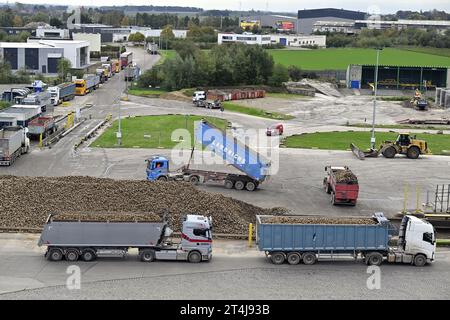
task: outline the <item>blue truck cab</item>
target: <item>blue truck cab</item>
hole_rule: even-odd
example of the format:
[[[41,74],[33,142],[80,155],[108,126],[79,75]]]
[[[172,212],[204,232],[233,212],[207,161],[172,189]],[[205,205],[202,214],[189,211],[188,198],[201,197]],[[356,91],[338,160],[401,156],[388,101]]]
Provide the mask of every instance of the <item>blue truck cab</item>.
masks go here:
[[[166,157],[160,156],[153,156],[153,157],[146,160],[148,163],[146,173],[147,171],[147,180],[152,181],[160,180],[164,180],[164,181],[168,180],[169,168],[169,161]]]

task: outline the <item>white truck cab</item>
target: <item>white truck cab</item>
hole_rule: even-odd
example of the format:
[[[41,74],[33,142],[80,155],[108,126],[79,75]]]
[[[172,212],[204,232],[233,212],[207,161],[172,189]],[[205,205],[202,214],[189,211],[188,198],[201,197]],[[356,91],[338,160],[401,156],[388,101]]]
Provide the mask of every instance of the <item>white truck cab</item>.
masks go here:
[[[435,259],[436,243],[436,237],[434,228],[431,223],[411,215],[406,215],[401,222],[399,233],[398,248],[392,251],[388,254],[388,262],[394,262],[411,263],[417,266],[422,266],[429,262],[431,262]]]
[[[206,92],[204,91],[195,91],[193,95],[193,102],[195,103],[197,101],[202,100],[206,100]]]

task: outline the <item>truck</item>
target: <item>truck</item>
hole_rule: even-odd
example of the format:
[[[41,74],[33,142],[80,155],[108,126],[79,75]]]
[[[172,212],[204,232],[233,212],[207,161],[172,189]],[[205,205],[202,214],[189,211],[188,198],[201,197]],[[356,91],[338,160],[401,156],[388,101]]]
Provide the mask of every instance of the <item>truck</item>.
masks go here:
[[[192,100],[194,104],[199,101],[206,100],[206,92],[204,91],[195,91],[193,94],[193,98]]]
[[[112,62],[113,72],[115,73],[119,73],[120,71],[120,61],[117,59],[113,59]]]
[[[136,65],[132,65],[134,66],[129,66],[126,68],[125,69],[125,73],[124,78],[125,76],[125,81],[134,81],[138,79],[140,75],[140,68]]]
[[[92,75],[86,75],[81,79],[76,79],[74,82],[76,86],[76,95],[86,95],[86,94],[91,92],[99,87],[100,79],[99,75],[94,75],[90,74]]]
[[[21,104],[26,105],[37,105],[41,107],[41,112],[46,112],[47,108],[48,107],[52,105],[51,100],[51,93],[48,91],[44,91],[40,92],[37,92],[30,94],[23,99]]]
[[[17,158],[24,154],[28,153],[30,146],[30,141],[28,137],[27,138],[28,129],[20,126],[15,126],[13,127],[3,127],[0,131],[0,166],[9,166],[13,164]]]
[[[394,240],[395,229],[383,213],[375,213],[371,218],[351,217],[339,217],[333,218],[322,216],[282,216],[256,215],[256,241],[259,251],[263,251],[273,264],[282,264],[286,261],[290,264],[295,265],[302,262],[306,265],[311,265],[322,259],[333,260],[341,259],[350,257],[356,260],[362,258],[367,265],[380,265],[386,260],[390,263],[397,263],[412,264],[420,267],[435,260],[436,242],[435,231],[432,225],[427,221],[411,215],[405,215],[402,220],[398,232],[398,239],[395,246],[390,245]]]
[[[192,263],[197,263],[203,261],[210,261],[212,257],[212,218],[199,215],[186,215],[182,223],[181,240],[178,244],[171,241],[172,231],[169,226],[166,218],[156,222],[137,217],[121,219],[97,218],[93,215],[79,215],[75,218],[66,215],[61,217],[57,214],[53,214],[48,217],[38,242],[38,246],[47,246],[45,257],[51,261],[59,261],[64,258],[68,261],[76,261],[80,258],[85,261],[92,261],[99,257],[124,257],[130,248],[138,249],[140,260],[144,262],[151,262],[155,260],[169,260],[188,261]]]
[[[67,101],[73,100],[75,96],[75,92],[76,86],[74,83],[63,83],[53,87],[49,87],[49,91],[51,95],[51,103],[55,106]]]
[[[197,107],[201,107],[209,109],[224,109],[220,100],[211,100],[207,99],[209,100],[198,100],[194,102],[194,105]]]
[[[105,75],[109,78],[112,77],[112,69],[111,64],[107,63],[103,63],[102,66],[102,67],[104,70]]]
[[[58,128],[56,123],[53,117],[49,116],[44,116],[36,118],[29,122],[28,127],[28,133],[31,139],[32,138],[39,139],[39,138],[42,134],[42,138],[45,138],[50,135],[57,131]]]
[[[323,185],[325,192],[331,195],[330,200],[333,205],[340,204],[346,204],[354,206],[356,205],[359,192],[359,187],[358,180],[356,176],[347,166],[338,167],[334,166],[326,166],[325,170],[327,174],[323,181]]]
[[[105,74],[105,70],[101,68],[97,68],[96,71],[96,75],[99,76],[100,82],[101,84],[105,83],[108,79],[108,78]]]
[[[175,171],[170,171],[169,166],[169,160],[163,156],[154,156],[146,160],[148,164],[147,169],[147,181],[166,181],[170,180],[177,181],[186,181],[196,185],[200,183],[212,182],[221,183],[228,189],[232,189],[254,191],[269,177],[271,163],[255,151],[235,138],[205,120],[199,121],[195,131],[195,139],[207,150],[220,157],[236,169],[242,174],[207,170],[191,169],[190,165],[194,152],[194,147],[192,150],[190,159],[188,164]]]
[[[121,68],[122,70],[128,66],[128,65],[132,64],[133,60],[133,56],[132,52],[128,52],[130,51],[126,52],[125,52],[120,55],[120,62]]]

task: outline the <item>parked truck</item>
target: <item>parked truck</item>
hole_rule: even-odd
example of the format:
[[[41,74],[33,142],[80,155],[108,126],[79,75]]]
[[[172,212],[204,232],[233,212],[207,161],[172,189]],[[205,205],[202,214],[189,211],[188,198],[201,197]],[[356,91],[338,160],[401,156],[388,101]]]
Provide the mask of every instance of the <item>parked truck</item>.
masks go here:
[[[140,74],[140,68],[136,65],[132,65],[134,66],[128,66],[124,71],[125,73],[124,78],[125,76],[125,81],[135,81],[139,78]]]
[[[41,112],[46,112],[47,108],[48,107],[52,105],[51,100],[51,93],[48,91],[43,91],[41,92],[37,92],[30,94],[23,99],[21,103],[21,104],[26,105],[40,106],[41,108]]]
[[[105,74],[105,70],[101,68],[97,68],[96,71],[96,75],[99,76],[100,81],[100,85],[101,84],[105,83],[108,79],[108,78]]]
[[[178,181],[188,181],[195,185],[200,183],[213,182],[217,182],[223,184],[226,188],[231,189],[254,191],[269,176],[270,162],[262,157],[259,153],[251,149],[232,136],[227,134],[207,121],[201,120],[195,130],[195,137],[196,141],[201,143],[204,148],[211,151],[236,169],[242,172],[243,174],[222,172],[207,170],[191,169],[190,165],[194,152],[192,148],[191,157],[188,164],[176,171],[171,172],[169,169],[169,160],[162,156],[155,156],[147,160],[148,164],[147,169],[147,180],[152,181],[158,180],[163,181],[173,180]]]
[[[14,127],[3,127],[0,131],[0,166],[9,166],[13,164],[17,158],[24,154],[28,153],[30,146],[30,141],[28,137],[27,138],[28,129],[20,126],[16,126]]]
[[[212,256],[212,218],[198,215],[187,215],[182,224],[181,242],[177,244],[172,243],[171,238],[172,232],[166,219],[156,222],[150,222],[144,219],[121,219],[126,221],[114,221],[103,219],[95,219],[91,216],[86,218],[80,217],[76,219],[58,218],[58,214],[49,216],[44,226],[38,245],[48,247],[44,257],[52,261],[58,261],[64,258],[68,261],[76,261],[80,258],[85,261],[92,261],[99,257],[105,257],[124,256],[130,248],[137,248],[141,261],[150,262],[157,260],[178,260],[196,263],[210,260]]]
[[[76,95],[86,95],[86,94],[91,92],[99,87],[100,79],[101,78],[97,75],[86,75],[81,79],[76,79],[74,82],[76,86]]]
[[[109,78],[112,77],[112,69],[111,64],[107,63],[103,63],[102,66],[102,67],[104,70],[105,75]]]
[[[120,55],[120,62],[121,68],[122,70],[128,66],[128,65],[132,64],[133,60],[133,56],[132,52],[125,52]]]
[[[358,217],[346,218],[342,217],[334,218],[335,222],[328,222],[331,217],[295,216],[267,216],[261,215],[257,216],[256,242],[260,251],[264,251],[274,264],[281,264],[286,261],[290,264],[294,265],[302,262],[307,265],[311,265],[321,259],[341,259],[345,257],[351,257],[355,259],[362,258],[367,265],[380,265],[385,259],[389,262],[411,264],[418,266],[423,266],[435,259],[436,242],[434,227],[428,222],[411,215],[404,215],[399,229],[397,246],[388,245],[392,239],[392,226],[388,219],[381,213],[375,213],[371,219]]]
[[[28,123],[28,133],[30,137],[30,138],[39,139],[42,134],[43,139],[57,131],[58,128],[56,123],[53,117],[49,116],[43,116],[41,117],[36,118]]]
[[[323,186],[326,192],[331,195],[330,200],[333,205],[340,204],[356,205],[359,192],[359,187],[358,180],[356,176],[347,166],[340,167],[326,166],[325,170],[327,174],[323,181]]]
[[[74,83],[62,83],[57,86],[51,87],[48,89],[51,95],[51,102],[55,107],[63,102],[69,101],[74,99],[76,86]]]

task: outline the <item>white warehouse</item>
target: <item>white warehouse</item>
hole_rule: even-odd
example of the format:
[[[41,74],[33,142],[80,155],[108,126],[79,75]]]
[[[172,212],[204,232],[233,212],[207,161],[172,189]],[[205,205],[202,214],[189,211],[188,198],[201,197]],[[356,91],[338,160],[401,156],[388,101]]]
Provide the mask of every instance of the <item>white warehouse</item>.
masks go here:
[[[218,33],[218,44],[229,43],[235,43],[256,44],[261,45],[280,44],[289,47],[307,47],[316,46],[320,48],[326,48],[326,35],[313,35],[309,36],[301,35],[272,34],[268,35],[261,35],[245,33],[244,34],[224,33]]]

